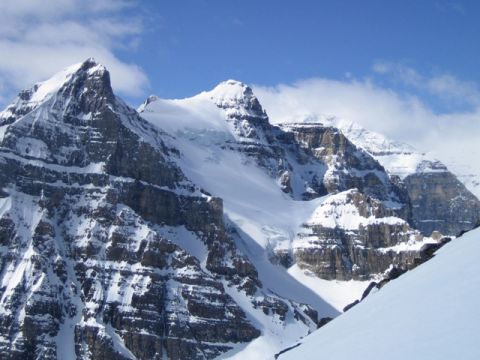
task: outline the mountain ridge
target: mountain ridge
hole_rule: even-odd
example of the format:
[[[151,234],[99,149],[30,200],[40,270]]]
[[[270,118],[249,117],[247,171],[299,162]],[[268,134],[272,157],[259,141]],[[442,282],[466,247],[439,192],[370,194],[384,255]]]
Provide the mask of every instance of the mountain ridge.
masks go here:
[[[441,237],[472,228],[475,224],[448,218],[453,206],[462,206],[472,219],[478,219],[478,204],[453,176],[435,184],[443,196],[437,197],[427,192],[424,206],[439,204],[442,211],[429,214],[443,226],[441,234],[424,227],[410,204],[416,186],[428,185],[431,178],[422,176],[408,184],[386,172],[382,164],[333,126],[273,125],[250,87],[233,79],[187,100],[163,100],[152,96],[135,112],[112,91],[108,70],[90,58],[21,93],[0,115],[0,184],[2,189],[0,211],[1,274],[0,300],[0,350],[12,358],[51,359],[65,357],[119,359],[169,359],[238,358],[275,353],[324,324],[326,318],[337,316],[345,305],[358,297],[371,279],[381,278],[392,265],[407,270],[426,260],[421,244],[436,243]],[[338,293],[346,294],[334,302],[324,300]]]

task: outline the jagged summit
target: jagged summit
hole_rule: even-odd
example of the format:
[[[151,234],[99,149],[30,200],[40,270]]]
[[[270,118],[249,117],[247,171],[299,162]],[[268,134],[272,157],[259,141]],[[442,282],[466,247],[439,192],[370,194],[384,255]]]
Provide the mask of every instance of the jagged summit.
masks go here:
[[[21,117],[36,109],[39,105],[52,99],[59,93],[63,92],[67,96],[77,96],[76,91],[84,91],[88,85],[103,89],[102,93],[111,99],[114,96],[111,87],[109,74],[105,67],[97,62],[93,58],[89,58],[83,62],[68,66],[45,81],[39,82],[29,89],[20,91],[16,99],[0,113],[0,126],[10,124],[14,122]],[[69,88],[68,84],[73,84]]]
[[[153,167],[144,170],[134,169],[128,170],[128,176],[139,179],[144,178],[156,183],[163,178],[170,187],[181,177],[178,170],[166,165],[164,155],[168,151],[164,146],[158,131],[139,116],[135,110],[130,108],[120,99],[114,95],[111,85],[109,71],[91,57],[82,63],[71,66],[58,73],[48,80],[38,84],[27,93],[22,93],[3,113],[3,121],[0,125],[0,147],[15,155],[43,161],[50,164],[57,164],[65,166],[92,167],[98,172],[106,171],[112,173],[127,170],[125,160],[128,156],[132,160],[152,156],[157,159],[158,164],[164,164],[170,170],[161,175],[162,170]],[[128,153],[123,150],[128,147],[133,148]]]
[[[201,95],[209,97],[218,107],[224,109],[228,115],[238,115],[246,117],[256,117],[267,118],[266,114],[257,98],[250,87],[244,83],[236,80],[228,80],[220,83],[212,90],[208,92],[200,94]]]
[[[71,67],[22,95],[9,109],[8,121],[0,125],[0,268],[0,354],[12,354],[11,358],[52,359],[211,359],[230,350],[236,350],[273,327],[276,334],[286,329],[296,336],[305,335],[317,327],[317,312],[307,305],[284,299],[263,287],[255,267],[242,253],[225,223],[222,200],[202,192],[193,180],[186,177],[176,162],[180,153],[174,139],[145,120],[112,93],[108,71],[91,58],[83,63]],[[204,115],[225,113],[210,100],[196,99],[207,110]],[[321,311],[337,314],[323,301]]]
[[[153,123],[166,131],[178,135],[184,135],[209,141],[213,143],[222,142],[226,139],[240,139],[250,142],[260,142],[265,141],[264,132],[266,128],[270,126],[268,116],[250,87],[242,82],[234,80],[228,80],[220,83],[211,90],[202,92],[192,97],[181,99],[163,99],[151,94],[137,110],[142,116],[146,117],[150,114],[160,114]]]
[[[210,91],[208,92],[213,99],[244,99],[242,98],[253,96],[253,92],[251,88],[241,81],[229,79],[221,82]]]

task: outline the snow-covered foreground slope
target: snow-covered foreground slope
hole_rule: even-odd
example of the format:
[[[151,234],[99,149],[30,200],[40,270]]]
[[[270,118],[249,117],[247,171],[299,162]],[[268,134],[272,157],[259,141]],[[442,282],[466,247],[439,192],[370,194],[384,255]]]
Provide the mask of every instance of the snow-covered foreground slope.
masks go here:
[[[480,250],[480,228],[468,233],[446,245],[438,251],[434,258],[383,287],[381,291],[369,295],[363,302],[306,338],[300,346],[281,355],[278,359],[285,360],[333,359],[340,360],[366,359],[373,360],[428,359],[443,360],[460,359],[467,360],[480,359],[480,347],[478,343],[480,331],[480,311],[478,304],[480,293],[480,264],[478,257]]]

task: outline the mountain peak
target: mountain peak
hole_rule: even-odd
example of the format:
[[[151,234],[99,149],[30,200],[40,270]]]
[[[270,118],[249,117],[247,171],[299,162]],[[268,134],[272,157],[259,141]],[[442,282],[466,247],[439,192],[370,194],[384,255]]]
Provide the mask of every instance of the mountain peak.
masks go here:
[[[227,113],[228,116],[246,116],[258,118],[266,118],[266,114],[253,91],[249,86],[242,82],[230,79],[220,83],[212,90],[205,94],[220,108],[224,109]]]
[[[209,93],[212,99],[220,101],[231,100],[238,100],[247,98],[254,97],[253,91],[249,86],[244,83],[240,81],[230,79],[220,83],[212,90]]]
[[[98,66],[103,66],[94,59],[96,58],[90,57],[81,63],[81,67],[86,69]]]
[[[90,79],[101,84],[101,87],[107,90],[106,94],[113,94],[110,84],[110,79],[109,74],[105,67],[99,63],[93,58],[89,58],[82,62],[68,66],[45,81],[39,82],[29,89],[20,91],[17,97],[4,111],[0,112],[0,125],[8,124],[14,122],[20,117],[28,113],[36,108],[41,104],[49,100],[57,94],[70,83],[80,81],[85,84],[86,79]],[[75,88],[79,88],[78,83]]]
[[[29,90],[22,91],[19,96],[24,100],[28,100],[32,102],[40,102],[48,98],[59,90],[66,83],[70,80],[77,74],[81,72],[87,72],[88,75],[101,74],[106,73],[106,68],[91,57],[87,59],[83,62],[72,65],[65,68],[51,77],[47,80],[37,83]],[[30,92],[30,97],[26,96]]]
[[[145,111],[149,104],[158,100],[159,100],[159,97],[155,95],[151,94],[153,95],[148,96],[148,98],[138,107],[137,112],[141,113]]]

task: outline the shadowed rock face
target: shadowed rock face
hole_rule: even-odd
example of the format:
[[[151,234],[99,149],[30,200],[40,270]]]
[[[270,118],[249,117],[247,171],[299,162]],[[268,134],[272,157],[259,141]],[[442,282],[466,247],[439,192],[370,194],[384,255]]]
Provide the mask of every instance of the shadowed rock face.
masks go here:
[[[0,184],[3,191],[0,200],[0,268],[2,275],[0,293],[0,352],[8,359],[48,359],[65,358],[94,359],[196,359],[213,358],[231,349],[233,345],[250,341],[261,333],[252,325],[241,308],[226,291],[225,286],[249,296],[256,295],[254,305],[286,322],[288,314],[305,323],[316,321],[317,314],[310,307],[297,305],[262,292],[256,269],[236,248],[234,242],[225,232],[222,201],[203,193],[185,178],[181,171],[170,159],[178,153],[161,142],[163,135],[112,94],[107,70],[90,60],[80,66],[55,93],[40,104],[31,102],[36,89],[24,93],[3,119],[10,124],[1,143],[0,156]],[[182,238],[206,248],[204,263],[174,243]]]
[[[410,175],[404,180],[410,201],[412,210],[411,222],[413,226],[428,235],[435,231],[439,231],[444,234],[451,235],[457,235],[465,231],[471,230],[479,223],[480,215],[480,201],[472,194],[468,191],[465,187],[454,175],[447,171],[442,172],[422,173]]]
[[[323,181],[328,192],[331,193],[356,188],[366,195],[382,200],[401,200],[402,193],[389,178],[382,166],[366,152],[358,148],[347,139],[339,129],[319,124],[289,124],[281,127],[292,134],[295,142],[312,156],[329,166]]]

